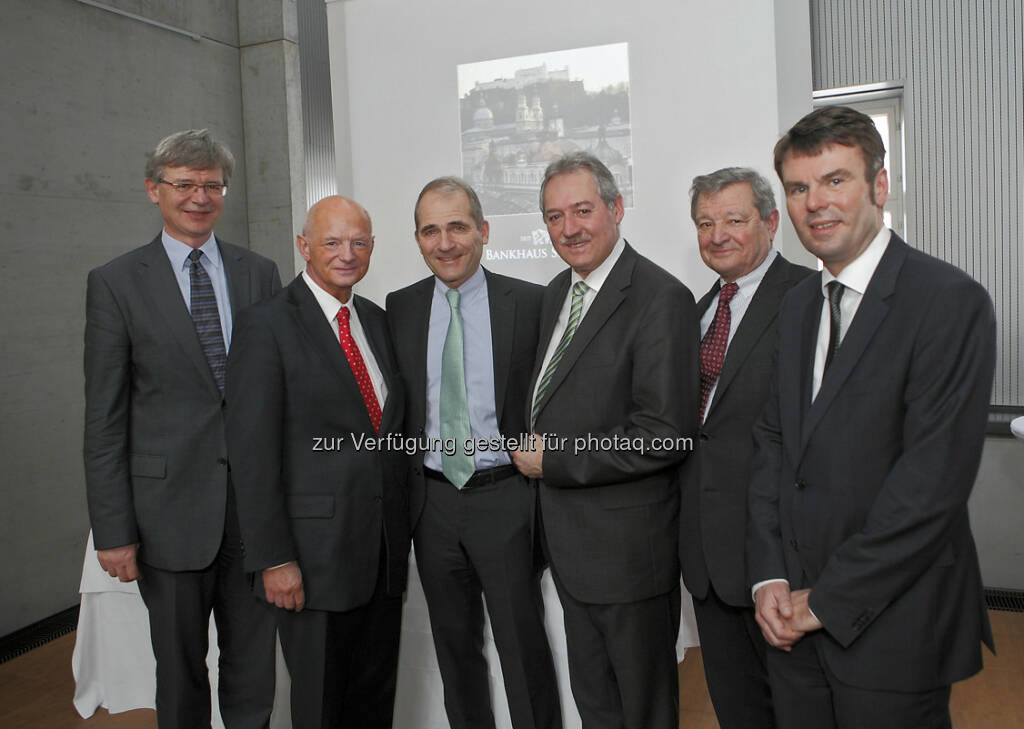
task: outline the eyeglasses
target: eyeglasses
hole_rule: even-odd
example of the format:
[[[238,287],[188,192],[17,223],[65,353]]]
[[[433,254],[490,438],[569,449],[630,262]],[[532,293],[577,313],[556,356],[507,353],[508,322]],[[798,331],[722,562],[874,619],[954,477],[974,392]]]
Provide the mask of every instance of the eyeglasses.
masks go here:
[[[166,184],[182,195],[192,195],[202,188],[210,197],[224,197],[227,193],[227,185],[223,183],[195,183],[186,181],[176,182],[170,181],[162,178],[158,178],[158,183]]]

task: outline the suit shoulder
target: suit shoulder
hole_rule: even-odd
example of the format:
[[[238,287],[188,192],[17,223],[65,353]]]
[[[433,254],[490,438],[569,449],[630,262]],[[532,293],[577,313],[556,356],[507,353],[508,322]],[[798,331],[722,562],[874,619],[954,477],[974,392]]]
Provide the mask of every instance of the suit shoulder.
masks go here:
[[[506,288],[512,292],[517,298],[523,298],[534,299],[538,301],[542,298],[544,290],[543,286],[521,279],[485,270],[489,289],[499,286]]]
[[[394,308],[400,308],[412,305],[417,297],[423,295],[425,289],[429,291],[432,286],[434,276],[429,276],[412,284],[388,293],[385,300],[386,307],[389,311]]]
[[[218,244],[226,255],[234,255],[247,260],[252,265],[268,270],[272,268],[276,268],[276,262],[265,256],[250,249],[228,243],[218,238],[217,240]]]
[[[152,252],[151,248],[155,241],[151,242],[130,250],[91,270],[90,277],[97,275],[104,278],[115,277],[130,270],[135,266],[146,259]]]
[[[360,317],[369,316],[383,320],[385,316],[385,310],[372,300],[354,293],[354,302],[358,307]]]
[[[638,280],[634,282],[640,286],[645,294],[655,291],[670,291],[677,290],[685,293],[693,299],[692,293],[688,287],[674,275],[649,259],[642,255],[636,253],[636,260],[634,275]]]

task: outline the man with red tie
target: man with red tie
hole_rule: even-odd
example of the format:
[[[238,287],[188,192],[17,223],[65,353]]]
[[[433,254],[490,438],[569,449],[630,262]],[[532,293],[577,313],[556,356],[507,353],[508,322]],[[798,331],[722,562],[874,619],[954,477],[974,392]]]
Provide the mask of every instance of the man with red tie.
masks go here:
[[[307,263],[305,271],[277,296],[239,317],[227,372],[227,438],[238,496],[246,569],[254,574],[268,601],[278,606],[280,639],[291,677],[292,724],[296,729],[330,727],[371,729],[391,727],[396,676],[402,597],[406,576],[409,536],[402,453],[386,447],[387,435],[401,427],[404,399],[382,309],[351,291],[366,274],[374,244],[370,216],[359,204],[335,195],[313,205],[295,245]]]

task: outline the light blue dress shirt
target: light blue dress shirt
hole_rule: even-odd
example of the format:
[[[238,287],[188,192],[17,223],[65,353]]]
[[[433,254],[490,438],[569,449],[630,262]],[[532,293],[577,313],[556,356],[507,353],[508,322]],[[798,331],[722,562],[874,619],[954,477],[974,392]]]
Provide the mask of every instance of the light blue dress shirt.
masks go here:
[[[212,233],[209,238],[200,248],[203,254],[200,260],[210,278],[215,295],[226,353],[230,348],[232,325],[231,305],[229,295],[225,268],[215,237]],[[187,308],[191,315],[191,286],[190,271],[191,263],[188,257],[193,248],[173,238],[164,230],[161,237],[164,249],[169,259]]]
[[[467,398],[472,436],[475,441],[500,438],[496,413],[494,373],[491,327],[488,291],[483,268],[479,268],[460,288],[460,312],[463,320],[464,340],[464,364],[467,386]],[[445,295],[449,287],[436,278],[430,313],[427,354],[427,403],[424,434],[433,442],[440,438],[439,410],[442,354],[450,318],[450,307]],[[476,470],[510,464],[510,459],[506,451],[478,450],[474,455]],[[440,452],[428,450],[425,455],[424,466],[438,471],[442,470]]]

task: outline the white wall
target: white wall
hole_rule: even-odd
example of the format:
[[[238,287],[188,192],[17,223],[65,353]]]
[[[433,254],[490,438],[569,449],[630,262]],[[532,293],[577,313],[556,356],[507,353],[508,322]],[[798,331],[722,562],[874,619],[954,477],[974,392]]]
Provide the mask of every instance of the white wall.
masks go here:
[[[381,304],[386,293],[427,274],[412,237],[414,199],[424,183],[441,174],[459,174],[461,167],[456,68],[460,63],[618,42],[629,42],[636,207],[628,211],[621,230],[635,247],[681,278],[699,297],[714,279],[698,258],[694,227],[689,218],[688,187],[693,177],[727,165],[751,165],[773,178],[771,156],[781,118],[800,117],[779,109],[773,2],[709,3],[700,1],[638,0],[627,6],[606,0],[522,1],[513,4],[451,0],[364,0],[327,4],[338,150],[349,149],[350,169],[338,169],[341,181],[351,175],[351,194],[372,213],[377,244],[370,272],[357,290]],[[491,219],[492,241],[511,234],[509,218]],[[783,96],[810,101],[810,72],[791,81],[805,86],[805,92]],[[793,30],[807,45],[809,58],[806,21]]]

